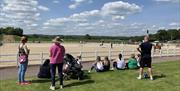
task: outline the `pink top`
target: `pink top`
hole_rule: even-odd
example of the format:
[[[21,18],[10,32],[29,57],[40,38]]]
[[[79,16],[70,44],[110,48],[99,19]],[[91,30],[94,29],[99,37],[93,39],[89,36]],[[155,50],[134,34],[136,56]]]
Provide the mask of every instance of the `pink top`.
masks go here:
[[[54,43],[50,48],[50,64],[64,63],[63,62],[64,58],[65,50],[64,46],[61,45],[57,43]]]

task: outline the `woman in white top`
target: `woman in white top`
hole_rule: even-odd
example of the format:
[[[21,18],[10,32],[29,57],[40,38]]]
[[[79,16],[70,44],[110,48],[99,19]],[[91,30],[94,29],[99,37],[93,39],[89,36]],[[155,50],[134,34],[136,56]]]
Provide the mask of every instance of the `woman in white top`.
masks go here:
[[[126,64],[122,56],[122,54],[120,54],[119,53],[118,58],[114,63],[113,61],[113,67],[119,70],[125,69]]]
[[[96,72],[103,72],[104,70],[103,63],[100,56],[97,56],[96,62],[92,65],[91,69],[92,71],[95,67]],[[90,71],[89,70],[89,72],[90,72]]]

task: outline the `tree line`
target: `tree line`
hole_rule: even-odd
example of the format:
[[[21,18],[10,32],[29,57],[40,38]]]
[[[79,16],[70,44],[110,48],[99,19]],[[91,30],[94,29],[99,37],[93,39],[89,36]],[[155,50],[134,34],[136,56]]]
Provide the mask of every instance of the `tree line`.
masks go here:
[[[61,37],[65,40],[70,41],[89,41],[96,42],[100,41],[109,42],[118,42],[127,41],[131,40],[133,42],[137,42],[142,41],[144,36],[134,36],[130,37],[120,36],[93,36],[89,34],[83,35],[48,35],[36,34],[33,34],[29,35],[25,35],[28,36],[30,40],[47,41],[49,41],[56,36],[60,36]],[[160,29],[162,30],[158,30],[155,34],[149,34],[149,35],[151,39],[151,41],[160,41],[165,42],[171,40],[180,40],[180,29],[170,29],[166,30],[164,29]],[[23,29],[19,28],[9,27],[5,27],[7,28],[0,28],[0,34],[10,35],[14,35],[21,36],[23,35]]]
[[[14,35],[21,36],[23,35],[23,29],[19,28],[10,27],[6,27],[4,28],[0,28],[0,34],[10,35]]]

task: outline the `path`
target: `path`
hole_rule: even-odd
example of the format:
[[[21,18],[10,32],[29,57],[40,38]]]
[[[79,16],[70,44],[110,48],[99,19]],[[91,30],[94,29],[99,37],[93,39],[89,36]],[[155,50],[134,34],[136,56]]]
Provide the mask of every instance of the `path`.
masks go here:
[[[0,68],[0,80],[13,79],[17,78],[17,76],[18,68],[16,67],[8,67],[4,68]],[[172,61],[179,60],[180,62],[180,56],[170,56],[166,57],[157,57],[153,58],[153,63],[157,63],[161,62]],[[27,71],[26,74],[27,72],[26,76],[29,77],[36,76],[39,70],[39,65],[32,65],[34,66],[29,66]],[[92,61],[88,62],[81,63],[83,64],[83,69],[85,70],[89,69],[92,63]]]

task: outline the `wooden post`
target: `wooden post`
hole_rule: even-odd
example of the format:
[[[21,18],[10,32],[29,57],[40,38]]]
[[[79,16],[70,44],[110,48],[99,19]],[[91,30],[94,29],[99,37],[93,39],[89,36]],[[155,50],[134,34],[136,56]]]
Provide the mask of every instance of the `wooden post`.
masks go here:
[[[40,53],[41,58],[40,61],[41,59],[41,64],[43,64],[43,59],[44,61],[43,56],[43,52]]]

